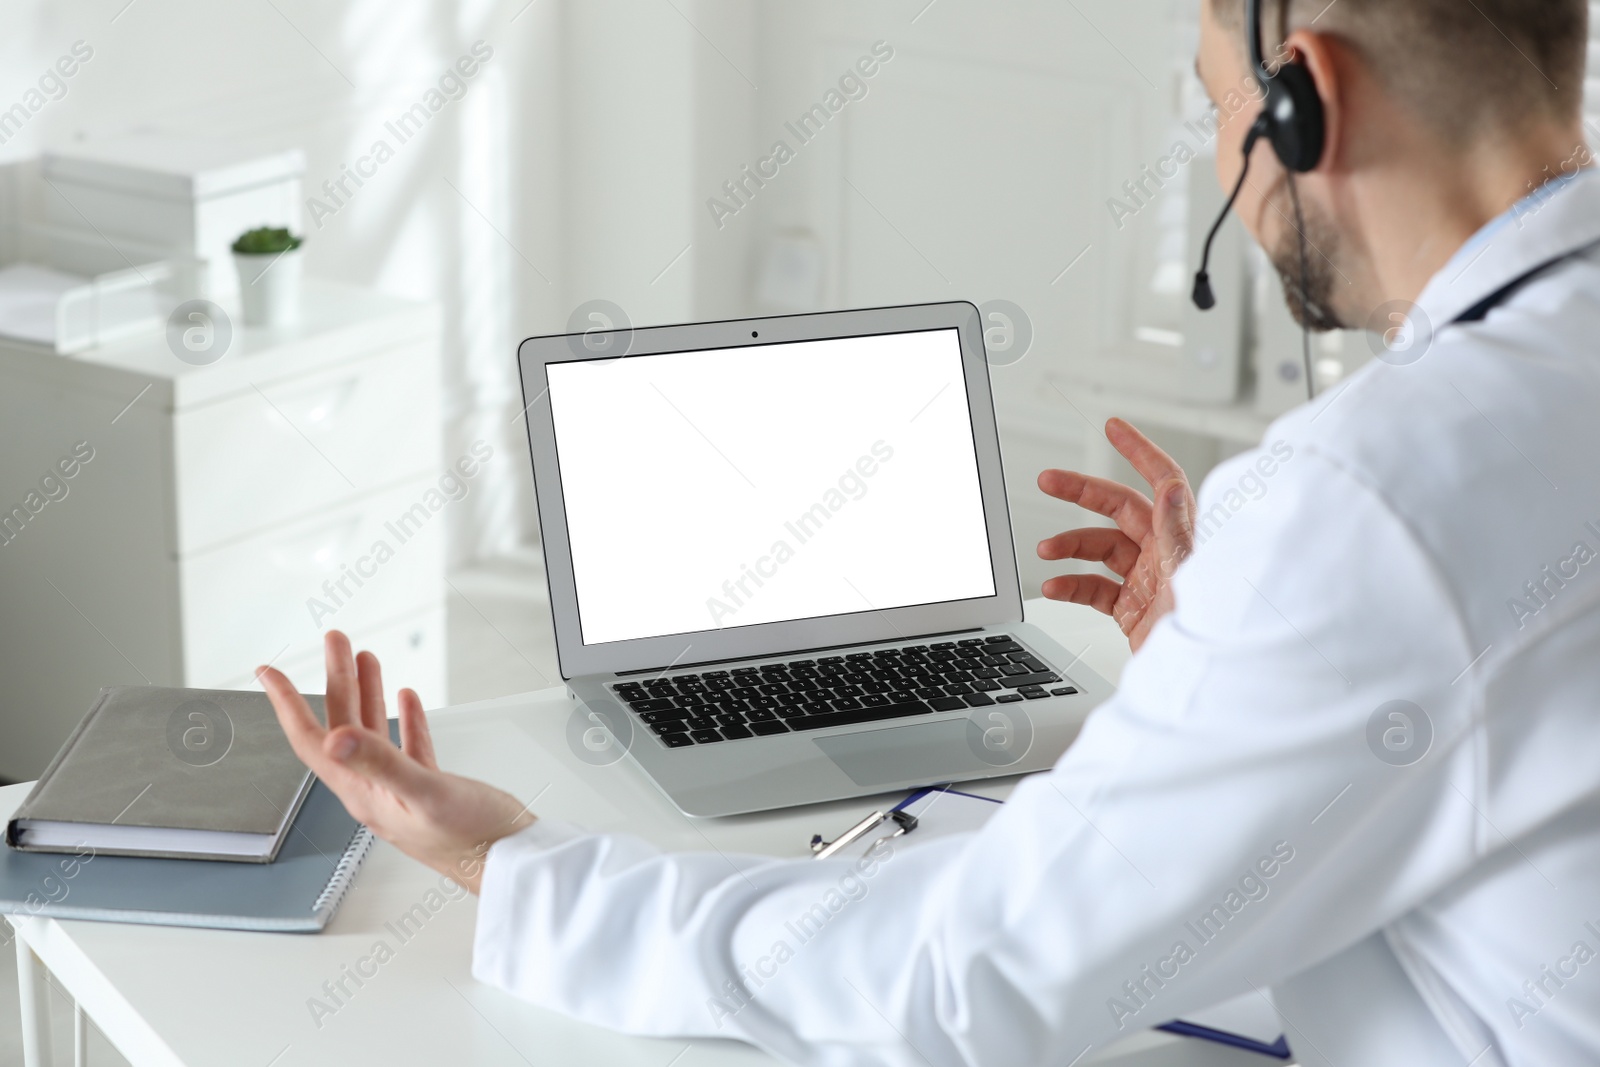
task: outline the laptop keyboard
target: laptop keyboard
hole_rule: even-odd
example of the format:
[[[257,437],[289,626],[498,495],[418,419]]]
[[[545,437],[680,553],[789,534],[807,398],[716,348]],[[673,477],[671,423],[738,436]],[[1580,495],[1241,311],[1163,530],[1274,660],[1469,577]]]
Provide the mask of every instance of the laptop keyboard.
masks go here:
[[[1079,691],[1011,636],[991,636],[792,660],[748,667],[660,676],[646,681],[619,681],[607,686],[668,747],[677,748],[797,732],[1075,694]]]

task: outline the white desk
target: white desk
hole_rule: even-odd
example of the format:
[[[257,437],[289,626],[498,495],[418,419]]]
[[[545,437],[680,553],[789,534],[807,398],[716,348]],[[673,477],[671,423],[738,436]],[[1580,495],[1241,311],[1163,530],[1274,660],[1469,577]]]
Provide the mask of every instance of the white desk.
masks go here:
[[[24,1028],[34,1044],[28,1067],[48,1065],[43,967],[134,1066],[295,1067],[312,1064],[634,1065],[638,1067],[749,1067],[774,1064],[768,1056],[740,1043],[649,1040],[617,1035],[526,1005],[469,977],[475,898],[448,904],[403,945],[385,926],[419,903],[438,877],[381,842],[372,851],[335,920],[321,936],[270,935],[17,917],[14,921],[24,1004]],[[526,799],[538,798],[534,810],[597,830],[629,830],[665,848],[805,856],[811,833],[843,828],[868,807],[860,800],[765,815],[696,822],[678,815],[629,761],[594,768],[571,756],[566,737],[572,707],[558,688],[435,712],[434,732],[440,765],[490,781]],[[1028,616],[1105,677],[1116,680],[1129,654],[1115,624],[1086,610],[1037,600],[1028,604]],[[1275,1062],[1165,1035],[1147,1034],[1083,1062],[1126,1067],[1207,1067]],[[396,953],[331,1017],[315,1022],[307,1001],[383,939]],[[0,819],[15,809],[28,786],[0,789]],[[1015,783],[1005,779],[977,787],[1001,796]]]

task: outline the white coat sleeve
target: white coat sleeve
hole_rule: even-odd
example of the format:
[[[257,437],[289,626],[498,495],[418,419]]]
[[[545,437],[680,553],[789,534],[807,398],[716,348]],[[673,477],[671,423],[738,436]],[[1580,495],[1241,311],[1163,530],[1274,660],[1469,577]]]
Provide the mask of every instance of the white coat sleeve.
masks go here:
[[[1381,499],[1336,463],[1304,447],[1258,497],[1236,485],[1252,456],[1218,470],[1201,501],[1222,522],[1177,575],[1177,608],[1129,665],[1118,695],[1092,714],[1081,736],[1053,770],[1026,780],[983,832],[883,848],[870,864],[663,853],[629,835],[590,835],[545,823],[495,845],[486,861],[473,973],[536,1004],[635,1034],[738,1037],[798,1064],[1062,1064],[1126,1034],[1269,985],[1362,939],[1427,897],[1474,861],[1474,811],[1463,790],[1474,755],[1472,686],[1451,684],[1473,657],[1439,571]]]

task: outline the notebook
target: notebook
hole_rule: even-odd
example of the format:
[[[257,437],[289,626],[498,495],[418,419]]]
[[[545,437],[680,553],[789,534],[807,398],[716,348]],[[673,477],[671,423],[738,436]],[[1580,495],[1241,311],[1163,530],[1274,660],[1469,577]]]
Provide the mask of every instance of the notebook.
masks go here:
[[[884,838],[897,835],[900,825],[887,816],[895,812],[905,812],[916,817],[914,829],[897,836],[909,836],[909,842],[949,834],[977,831],[1002,807],[1000,801],[946,787],[919,789],[882,814],[886,818],[837,855],[862,857]],[[1293,1057],[1274,1005],[1255,993],[1156,1027],[1160,1031],[1222,1044],[1287,1061]]]
[[[0,847],[0,914],[285,933],[319,933],[333,917],[371,845],[373,835],[346,812],[341,802],[318,780],[306,798],[275,861],[269,864],[221,863],[212,861],[100,855],[86,848],[63,854],[28,852]]]
[[[70,854],[86,846],[98,856],[155,856],[268,864],[275,858],[311,786],[311,774],[292,751],[265,693],[135,686],[102,688],[98,698],[6,826],[6,842],[19,850]],[[307,700],[320,715],[323,698],[310,695]]]

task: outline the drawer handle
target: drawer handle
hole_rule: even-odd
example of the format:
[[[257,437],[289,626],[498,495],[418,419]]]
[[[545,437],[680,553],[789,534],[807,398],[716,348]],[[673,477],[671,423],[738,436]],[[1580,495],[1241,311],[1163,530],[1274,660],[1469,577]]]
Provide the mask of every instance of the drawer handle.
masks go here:
[[[292,535],[273,545],[268,554],[272,563],[279,571],[298,574],[311,573],[331,573],[337,571],[339,564],[350,555],[349,546],[361,524],[362,516],[358,515],[323,525],[308,531]]]
[[[331,424],[348,405],[358,389],[360,378],[353,376],[336,383],[290,394],[279,399],[276,404],[294,425],[309,430],[321,429]]]

